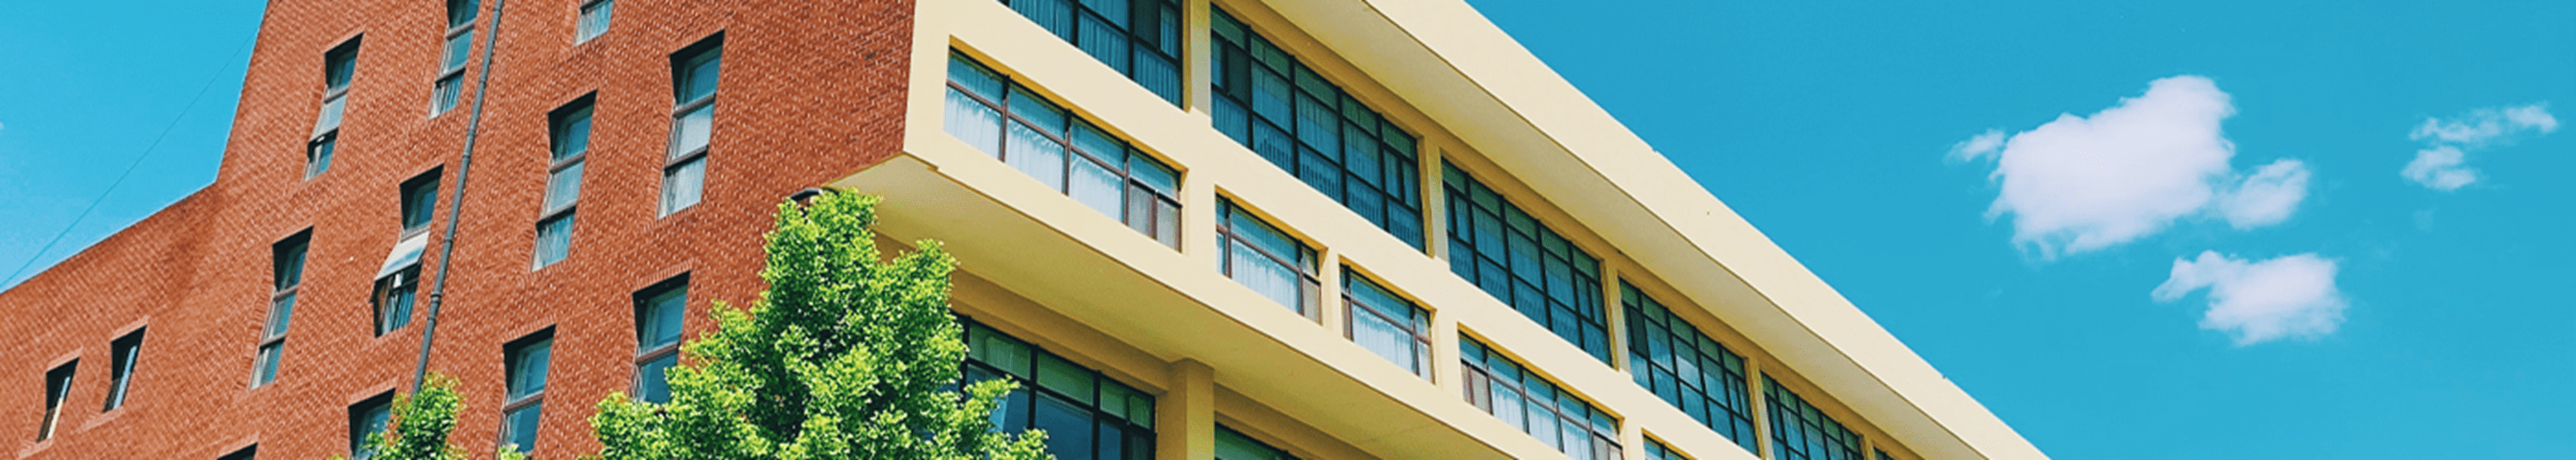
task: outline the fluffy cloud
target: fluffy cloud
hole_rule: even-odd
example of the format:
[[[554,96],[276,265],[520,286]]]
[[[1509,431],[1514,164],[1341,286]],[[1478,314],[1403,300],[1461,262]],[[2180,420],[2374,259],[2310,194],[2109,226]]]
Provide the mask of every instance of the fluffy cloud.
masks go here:
[[[2337,262],[2309,253],[2251,262],[2215,252],[2203,252],[2194,260],[2176,259],[2169,279],[2150,293],[2158,302],[2172,302],[2206,288],[2208,305],[2199,327],[2228,333],[2238,347],[2287,338],[2312,338],[2334,333],[2343,321],[2348,302],[2336,286]]]
[[[2035,250],[2044,258],[2104,249],[2160,232],[2179,220],[2190,218],[2219,218],[2242,230],[2285,222],[2306,196],[2309,170],[2302,161],[2282,159],[2243,174],[2231,165],[2236,146],[2222,133],[2221,122],[2235,113],[2230,96],[2207,77],[2185,75],[2154,80],[2143,95],[2122,99],[2117,105],[2085,117],[2067,114],[2034,129],[2010,135],[1995,129],[1953,146],[1950,155],[1954,160],[1992,160],[1996,168],[1989,176],[2000,184],[2000,194],[1987,213],[1991,219],[2011,215],[2017,245]]]
[[[2402,176],[2427,188],[2443,191],[2452,191],[2481,180],[2481,176],[2475,168],[2465,166],[2467,152],[2502,143],[2509,143],[2527,133],[2546,134],[2558,129],[2558,120],[2546,111],[2546,103],[2521,106],[2477,109],[2449,120],[2429,117],[2409,134],[2409,138],[2426,144],[2401,171]]]

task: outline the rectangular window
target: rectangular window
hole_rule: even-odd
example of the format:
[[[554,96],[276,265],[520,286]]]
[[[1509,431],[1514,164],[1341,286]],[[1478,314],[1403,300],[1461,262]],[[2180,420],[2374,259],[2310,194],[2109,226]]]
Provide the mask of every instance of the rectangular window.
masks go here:
[[[385,393],[360,402],[348,408],[348,438],[350,445],[351,458],[355,460],[370,460],[376,453],[376,444],[370,441],[370,436],[383,433],[389,418],[393,394]]]
[[[1177,173],[1163,162],[964,55],[952,54],[950,62],[946,128],[950,133],[1036,179],[1170,247],[1179,247],[1179,202],[1177,198]]]
[[[49,439],[53,436],[61,415],[61,408],[71,389],[78,362],[74,359],[47,372],[46,377],[45,412],[37,439],[41,441]]]
[[[1861,437],[1774,380],[1766,376],[1766,398],[1772,455],[1775,460],[1823,460],[1860,458]]]
[[[1172,0],[1002,0],[1009,7],[1159,96],[1176,105],[1180,103],[1180,60],[1184,20],[1180,3]]]
[[[579,17],[576,43],[586,42],[603,34],[609,30],[613,9],[613,0],[584,0],[579,9]]]
[[[255,369],[251,387],[258,388],[274,381],[279,373],[282,350],[301,279],[301,272],[309,249],[310,229],[273,245],[273,278],[275,287],[265,326],[256,350]]]
[[[1014,432],[1033,428],[1047,430],[1046,447],[1058,460],[1122,460],[1151,458],[1155,448],[1153,396],[969,319],[961,319],[969,354],[962,367],[965,383],[1005,377],[1020,383],[1020,390],[1008,394],[991,416],[996,428]]]
[[[1381,116],[1231,16],[1219,10],[1212,13],[1215,95],[1212,115],[1217,129],[1416,249],[1425,247],[1420,176],[1416,153],[1416,137]]]
[[[667,372],[677,363],[684,330],[688,289],[687,278],[683,277],[663,282],[635,295],[637,341],[635,398],[645,402],[666,403],[671,398]]]
[[[534,268],[543,268],[568,257],[573,235],[575,207],[583,177],[584,163],[591,135],[594,98],[585,97],[550,113],[550,166],[538,220],[534,253]]]
[[[665,162],[659,215],[665,216],[698,203],[703,192],[707,159],[711,143],[716,94],[718,86],[722,36],[718,35],[691,46],[672,57],[674,77],[675,103],[669,149]]]
[[[440,175],[436,169],[406,181],[401,186],[401,199],[400,206],[401,229],[400,234],[406,236],[427,230],[434,214]]]
[[[1345,266],[1343,270],[1343,300],[1347,306],[1346,337],[1383,357],[1422,376],[1428,377],[1431,372],[1429,331],[1430,314],[1410,300],[1393,294],[1360,273]]]
[[[129,394],[132,379],[144,335],[144,330],[139,329],[111,342],[111,381],[102,411],[111,411],[124,406]]]
[[[1294,456],[1282,450],[1256,440],[1221,424],[1217,428],[1217,434],[1215,438],[1214,456],[1215,460],[1298,460]]]
[[[1443,184],[1448,217],[1449,260],[1452,271],[1605,363],[1611,356],[1598,260],[1499,195],[1493,190],[1453,165],[1444,165]]]
[[[474,23],[479,7],[477,0],[447,0],[446,5],[448,14],[440,68],[441,72],[434,82],[432,117],[451,111],[459,103],[465,68],[469,60],[474,35]]]
[[[322,106],[315,127],[306,147],[306,160],[305,177],[310,178],[327,170],[330,165],[339,135],[347,100],[349,85],[354,73],[354,64],[359,47],[359,40],[353,39],[325,53],[325,89]]]
[[[498,444],[525,453],[532,452],[535,447],[542,410],[542,401],[550,355],[552,330],[550,329],[515,341],[505,347],[506,401],[501,410],[503,419]]]
[[[1633,286],[1622,282],[1623,302],[1626,312],[1631,373],[1636,383],[1747,450],[1756,452],[1757,446],[1743,357],[1726,348]]]
[[[257,445],[252,445],[218,458],[217,460],[255,460],[256,457]]]
[[[1471,337],[1461,336],[1462,361],[1465,365],[1465,393],[1469,402],[1577,460],[1612,460],[1620,457],[1616,423],[1606,412],[1568,392],[1516,362]]]
[[[1677,451],[1652,438],[1647,438],[1645,445],[1645,456],[1646,460],[1691,460],[1690,458],[1681,454]]]
[[[1236,205],[1229,199],[1221,199],[1217,225],[1221,253],[1218,259],[1220,272],[1261,294],[1310,318],[1319,319],[1320,282],[1317,277],[1317,252],[1301,241],[1287,235],[1276,227]]]
[[[414,265],[399,270],[376,281],[372,301],[375,318],[375,336],[381,336],[406,326],[411,317],[415,305],[419,273],[419,267]]]

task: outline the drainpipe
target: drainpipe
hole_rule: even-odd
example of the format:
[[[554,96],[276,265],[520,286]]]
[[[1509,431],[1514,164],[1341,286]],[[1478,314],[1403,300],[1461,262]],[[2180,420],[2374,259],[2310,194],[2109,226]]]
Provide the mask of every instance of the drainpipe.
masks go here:
[[[482,55],[482,67],[479,72],[473,107],[466,133],[447,225],[442,239],[436,281],[429,296],[429,304],[412,389],[416,395],[424,384],[452,259],[458,227],[465,201],[465,194],[476,140],[488,93],[489,78],[495,62],[493,58],[501,32],[500,26],[505,0],[493,0],[494,4],[486,43]]]

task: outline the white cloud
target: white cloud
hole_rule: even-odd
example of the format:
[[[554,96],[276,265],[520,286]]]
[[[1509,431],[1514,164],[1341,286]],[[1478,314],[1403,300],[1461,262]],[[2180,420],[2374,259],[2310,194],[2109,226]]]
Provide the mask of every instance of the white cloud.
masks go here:
[[[2521,106],[2477,109],[2448,120],[2429,117],[2409,134],[2409,139],[2423,142],[2426,146],[2416,152],[2416,156],[2401,172],[2402,176],[2425,187],[2441,191],[2452,191],[2476,182],[2482,178],[2478,170],[2466,165],[2466,153],[2493,145],[2512,142],[2525,134],[2544,135],[2555,131],[2560,123],[2547,111],[2545,102]]]
[[[2122,99],[2118,105],[2082,118],[2069,113],[2031,130],[2007,136],[2000,130],[1990,131],[1953,146],[1950,156],[1957,160],[1993,159],[1997,167],[1990,176],[2000,184],[2000,194],[1988,211],[1989,218],[2012,215],[2016,245],[2036,250],[2044,259],[2103,249],[2155,234],[2188,217],[2223,218],[2236,228],[2254,228],[2286,221],[2306,195],[2309,172],[2302,161],[2279,160],[2251,174],[2241,174],[2230,163],[2236,152],[2234,144],[2222,134],[2221,122],[2235,113],[2230,96],[2205,77],[2186,75],[2154,80],[2143,95]]]
[[[2339,328],[2349,303],[2336,286],[2337,262],[2307,253],[2253,262],[2207,250],[2194,260],[2176,259],[2169,278],[2150,294],[2159,302],[2173,302],[2207,287],[2208,308],[2199,324],[2201,328],[2226,332],[2238,347],[2287,338],[2312,338],[2332,334]]]

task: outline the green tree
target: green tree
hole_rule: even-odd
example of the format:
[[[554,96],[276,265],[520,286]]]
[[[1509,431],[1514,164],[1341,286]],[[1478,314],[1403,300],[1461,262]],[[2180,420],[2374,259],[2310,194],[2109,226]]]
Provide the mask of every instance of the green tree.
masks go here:
[[[368,434],[364,443],[375,451],[371,460],[466,460],[464,451],[448,443],[449,435],[456,426],[456,415],[463,407],[455,387],[457,383],[453,377],[433,373],[418,393],[398,396],[391,405],[385,427],[382,431]],[[524,460],[525,456],[503,445],[493,458],[504,460]],[[332,459],[347,459],[342,455],[334,455]]]
[[[1045,460],[1042,431],[1016,436],[995,431],[988,415],[1016,384],[1002,378],[956,387],[966,347],[947,304],[954,261],[936,241],[919,241],[917,251],[882,260],[872,230],[880,197],[841,193],[821,195],[804,205],[781,203],[765,245],[767,264],[760,274],[769,287],[747,311],[719,301],[712,312],[719,328],[683,345],[684,362],[669,372],[671,401],[656,405],[615,393],[600,403],[591,423],[603,449],[593,458],[608,460],[679,459],[830,459]]]

